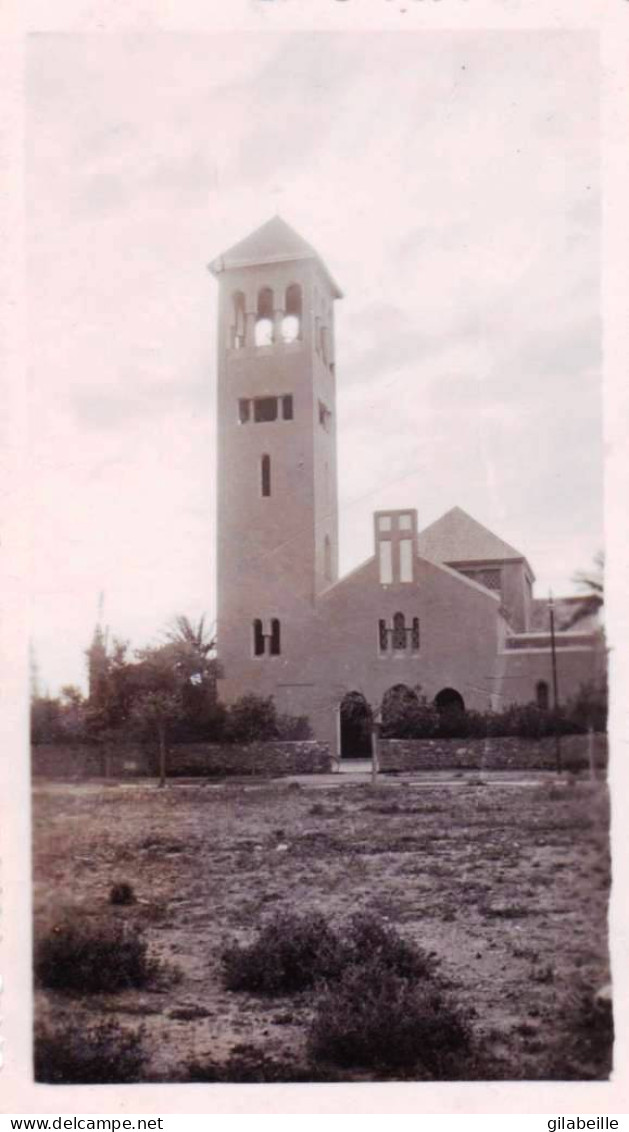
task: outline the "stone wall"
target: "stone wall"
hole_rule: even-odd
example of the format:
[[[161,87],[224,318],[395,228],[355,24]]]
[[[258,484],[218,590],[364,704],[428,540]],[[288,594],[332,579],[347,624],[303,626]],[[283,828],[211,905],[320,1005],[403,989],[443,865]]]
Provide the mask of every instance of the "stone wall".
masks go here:
[[[329,744],[321,741],[276,741],[246,745],[224,744],[185,744],[174,746],[168,750],[167,772],[170,777],[186,776],[195,777],[256,776],[275,777],[296,774],[323,774],[333,769]],[[32,772],[35,777],[67,779],[80,779],[94,777],[144,777],[157,774],[157,754],[137,746],[112,751],[108,754],[99,748],[87,746],[42,745],[32,747]]]
[[[556,769],[555,741],[553,737],[536,740],[513,737],[497,737],[495,738],[403,740],[381,739],[379,746],[380,769],[384,772],[403,772],[425,770],[462,769],[497,770]],[[565,769],[581,769],[589,766],[588,735],[570,735],[561,737],[562,763]],[[603,769],[607,762],[607,735],[596,734],[592,737],[595,765]]]

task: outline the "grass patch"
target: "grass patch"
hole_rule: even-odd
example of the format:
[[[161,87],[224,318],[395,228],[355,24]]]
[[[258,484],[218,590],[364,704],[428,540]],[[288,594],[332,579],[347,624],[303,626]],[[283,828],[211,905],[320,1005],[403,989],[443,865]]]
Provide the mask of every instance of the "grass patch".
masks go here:
[[[82,1026],[79,1030],[71,1029],[42,1030],[35,1040],[34,1059],[35,1080],[41,1083],[54,1084],[91,1084],[134,1083],[140,1081],[146,1057],[143,1047],[141,1030],[133,1032],[122,1028],[116,1021],[107,1021],[86,1032]]]
[[[221,1062],[211,1058],[190,1061],[186,1067],[185,1078],[189,1082],[222,1083],[299,1083],[339,1079],[335,1073],[322,1073],[320,1068],[312,1064],[270,1054],[251,1043],[241,1043],[233,1047],[226,1061]]]
[[[69,921],[56,926],[38,944],[35,955],[35,975],[40,986],[50,989],[86,994],[114,992],[146,986],[156,975],[159,966],[148,956],[148,946],[141,932],[123,924],[76,922]]]

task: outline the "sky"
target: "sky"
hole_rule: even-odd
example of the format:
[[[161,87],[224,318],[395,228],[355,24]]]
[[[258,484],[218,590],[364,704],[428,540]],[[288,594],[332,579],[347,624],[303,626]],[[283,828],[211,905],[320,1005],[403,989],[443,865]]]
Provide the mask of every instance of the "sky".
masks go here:
[[[597,42],[591,33],[545,31],[45,35],[30,36],[27,63],[26,193],[28,257],[32,637],[42,690],[55,694],[64,683],[86,686],[85,651],[93,634],[101,591],[109,633],[138,647],[158,640],[176,614],[214,619],[216,284],[205,265],[277,212],[315,246],[346,295],[337,305],[336,339],[341,571],[345,573],[372,553],[371,511],[388,507],[417,507],[420,529],[457,504],[528,556],[536,576],[536,594],[576,592],[572,578],[602,546],[599,110]]]

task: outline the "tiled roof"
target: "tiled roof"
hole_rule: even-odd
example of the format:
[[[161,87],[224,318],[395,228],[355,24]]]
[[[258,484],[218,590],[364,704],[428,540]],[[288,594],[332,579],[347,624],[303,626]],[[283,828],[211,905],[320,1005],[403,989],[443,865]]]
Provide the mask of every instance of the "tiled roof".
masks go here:
[[[324,267],[337,297],[341,297],[342,293],[325,268],[316,250],[280,217],[276,215],[249,235],[214,259],[209,266],[214,275],[233,268],[308,259],[315,259]]]
[[[457,562],[523,560],[523,554],[499,538],[460,508],[456,506],[418,534],[418,555],[438,562],[451,563]]]

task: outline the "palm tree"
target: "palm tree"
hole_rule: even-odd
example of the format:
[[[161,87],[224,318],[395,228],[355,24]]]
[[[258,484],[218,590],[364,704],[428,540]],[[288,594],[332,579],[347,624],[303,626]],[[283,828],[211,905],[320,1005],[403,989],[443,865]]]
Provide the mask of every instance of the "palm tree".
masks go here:
[[[216,656],[216,640],[215,627],[208,631],[205,621],[205,616],[201,616],[196,625],[185,615],[177,615],[165,634],[167,643],[162,648],[171,659],[174,668],[187,685],[205,689],[213,700],[216,696],[216,683],[223,673]]]
[[[604,551],[599,551],[594,558],[594,567],[590,570],[577,572],[572,580],[581,588],[583,592],[574,610],[564,626],[566,629],[598,613],[604,604]]]
[[[196,627],[186,615],[178,615],[173,621],[165,636],[170,643],[188,646],[195,650],[200,657],[207,658],[216,651],[216,639],[214,631],[208,633],[205,626],[205,615],[201,616]]]

